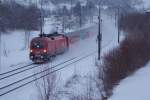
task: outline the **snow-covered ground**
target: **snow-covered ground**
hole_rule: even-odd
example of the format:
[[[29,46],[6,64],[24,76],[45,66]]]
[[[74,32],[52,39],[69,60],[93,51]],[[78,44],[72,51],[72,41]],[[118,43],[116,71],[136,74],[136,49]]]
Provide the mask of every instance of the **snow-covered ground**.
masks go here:
[[[96,24],[94,29],[92,26],[93,34],[94,35],[89,38],[81,40],[71,45],[69,51],[64,54],[60,55],[55,58],[53,62],[48,64],[50,66],[52,66],[64,61],[73,57],[81,57],[86,55],[95,51],[97,51],[96,34],[97,36],[97,26]],[[76,72],[80,75],[83,76],[94,73],[95,67],[95,59],[97,58],[96,53],[82,60],[77,62],[74,64],[70,65],[66,68],[58,72],[59,74],[60,80],[59,84],[64,85],[67,80]],[[117,45],[117,29],[116,29],[114,20],[109,17],[105,15],[101,17],[103,18],[102,30],[102,36],[103,34],[102,43],[102,54],[103,54],[112,48]],[[36,91],[35,84],[33,83],[30,84],[24,87],[20,88],[13,92],[0,97],[1,100],[10,100],[29,100],[36,99]],[[21,51],[14,52],[11,55],[11,51],[8,56],[9,57],[3,57],[2,63],[5,68],[3,66],[1,69],[2,73],[3,72],[16,68],[16,66],[10,66],[10,63],[14,65],[18,63],[16,62],[22,62],[31,63],[31,62],[28,58],[28,51],[24,51],[20,50]],[[11,83],[26,77],[40,71],[40,68],[37,68],[33,69],[17,75],[15,77],[11,77],[7,79],[3,80],[0,81],[0,87],[4,86]],[[15,36],[16,39],[14,41],[14,47],[13,51],[15,51],[16,48],[15,47],[18,47],[22,40],[17,41],[18,37]],[[12,88],[14,87],[11,87],[10,87],[3,90],[0,90],[0,93],[2,93]],[[21,84],[15,84],[14,86],[15,87]],[[11,44],[8,44],[8,48],[10,45]],[[34,79],[32,78],[27,81]],[[79,89],[76,90],[80,90],[80,86]],[[62,67],[63,65],[59,66]],[[38,74],[37,78],[39,76]],[[18,36],[20,35],[19,33]],[[15,58],[14,56],[15,54]]]
[[[23,50],[24,46],[24,31],[13,31],[13,34],[7,34],[2,36],[2,53],[6,53],[7,54],[1,56],[1,60],[0,73],[1,73],[18,68],[27,64],[32,63],[29,59],[28,54],[29,56],[29,50],[27,49]],[[150,68],[150,63],[146,65],[146,67],[141,69],[135,73],[131,76],[121,81],[121,82],[114,90],[114,95],[108,100],[149,100],[150,97],[149,92],[150,88],[149,87],[150,82],[149,80],[150,72],[149,74]],[[79,41],[71,45],[69,51],[68,51],[64,54],[58,56],[51,62],[47,64],[41,66],[24,72],[19,74],[0,81],[0,88],[4,86],[17,81],[38,72],[40,72],[43,67],[47,65],[51,67],[67,60],[71,58],[84,56],[95,51],[97,51],[97,41],[96,37],[98,29],[97,30],[97,25],[92,25],[92,32],[93,32],[91,37],[86,39],[82,39]],[[64,69],[61,70],[56,73],[59,78],[58,84],[62,87],[75,73],[82,77],[95,74],[95,60],[97,56],[95,52],[94,54],[73,64],[70,65]],[[102,56],[106,53],[112,48],[113,48],[118,45],[117,40],[117,29],[116,29],[114,20],[109,17],[105,15],[102,16],[103,21],[102,28]],[[29,84],[10,93],[3,96],[0,96],[0,100],[33,100],[37,99],[37,90],[35,86],[35,85],[34,81],[33,83]],[[45,32],[48,34],[56,23],[51,20],[47,19],[46,22],[47,22],[45,27],[44,28]],[[29,79],[13,86],[4,89],[0,89],[0,94],[4,93],[4,92],[20,85],[35,78],[36,77],[33,77]],[[83,94],[85,91],[82,85],[80,87],[78,83],[78,85],[74,87],[71,91],[75,92],[79,94]],[[145,8],[149,8],[150,2],[149,0],[144,0],[145,4],[144,5]],[[91,28],[91,24],[89,24],[84,27],[78,30],[75,31],[78,31],[84,29]],[[40,32],[31,32],[31,38],[35,37]],[[80,82],[84,84],[86,83],[84,79],[82,80],[81,78],[82,82]],[[59,67],[59,68],[64,66],[68,64],[67,63],[60,66]],[[55,9],[54,5],[50,5],[54,7],[50,8]],[[40,75],[35,76],[39,78]],[[1,79],[4,76],[0,76]],[[72,31],[70,32],[74,31],[76,30],[70,30]],[[61,100],[67,100],[65,99],[61,98],[63,99]],[[3,49],[6,48],[6,51]],[[62,5],[59,6],[63,6],[63,3]]]
[[[25,48],[25,31],[21,30],[19,31],[10,31],[5,34],[4,33],[1,37],[2,44],[1,42],[1,61],[0,72],[3,72],[14,68],[12,67],[15,66],[15,65],[21,63],[19,64],[27,63],[25,64],[30,63],[32,62],[30,61],[29,60],[29,47]],[[49,33],[52,31],[53,26],[56,27],[52,24],[55,22],[49,21],[48,20],[49,24],[45,23],[46,24],[44,28],[44,32]],[[38,31],[31,31],[30,33],[30,37],[29,42],[33,37],[37,37],[40,32]],[[14,58],[15,55],[15,60]]]
[[[149,87],[150,83],[150,78],[149,80],[150,74],[150,61],[145,67],[139,70],[131,76],[123,80],[114,90],[114,95],[108,100],[149,100],[150,98],[150,85]]]

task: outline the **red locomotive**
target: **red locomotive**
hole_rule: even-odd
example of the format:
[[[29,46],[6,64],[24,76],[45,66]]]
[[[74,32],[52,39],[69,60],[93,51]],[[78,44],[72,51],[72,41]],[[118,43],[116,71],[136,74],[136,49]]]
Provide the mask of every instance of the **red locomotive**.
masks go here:
[[[69,41],[68,37],[62,34],[55,33],[53,34],[42,34],[38,37],[33,38],[30,45],[30,58],[33,62],[38,63],[43,63],[51,60],[51,58],[59,54],[64,53],[67,49],[68,51],[69,45]]]

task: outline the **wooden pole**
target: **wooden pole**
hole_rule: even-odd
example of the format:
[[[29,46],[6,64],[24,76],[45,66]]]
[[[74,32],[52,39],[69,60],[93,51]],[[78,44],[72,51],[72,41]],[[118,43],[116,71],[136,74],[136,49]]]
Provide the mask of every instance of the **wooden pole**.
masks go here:
[[[1,64],[2,58],[1,60],[2,56],[1,58],[2,55],[1,52],[2,54],[2,40],[1,36],[2,38],[2,33],[0,31],[0,68],[1,70],[2,62]]]
[[[98,60],[100,60],[101,52],[101,41],[102,37],[101,30],[101,9],[99,4],[99,14],[98,18],[99,22],[98,25]]]
[[[120,41],[120,26],[119,26],[120,14],[119,8],[117,9],[118,11],[118,17],[117,21],[118,31],[118,44]]]
[[[40,4],[41,8],[40,9],[41,13],[40,18],[41,16],[41,25],[40,34],[43,34],[43,27],[44,21],[43,8],[43,1],[41,0]]]

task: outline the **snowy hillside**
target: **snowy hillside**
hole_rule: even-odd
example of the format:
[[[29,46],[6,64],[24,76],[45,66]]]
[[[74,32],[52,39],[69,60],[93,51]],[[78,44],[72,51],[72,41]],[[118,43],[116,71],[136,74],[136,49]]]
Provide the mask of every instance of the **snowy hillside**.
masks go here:
[[[145,67],[139,70],[131,76],[125,79],[121,82],[120,83],[114,90],[114,95],[109,99],[107,100],[149,100],[150,98],[149,92],[150,88],[149,86],[150,82],[150,78],[149,80],[150,74],[150,63],[148,63]]]
[[[113,95],[107,100],[148,100],[150,99],[149,90],[150,90],[149,86],[150,82],[149,78],[150,74],[149,75],[150,70],[150,66],[149,57],[148,55],[148,61],[146,61],[146,65],[144,64],[145,65],[140,67],[143,67],[132,74],[128,77],[122,80],[115,87],[113,91]],[[143,4],[144,10],[145,10],[150,8],[150,1],[148,0],[143,0],[144,2],[144,6]],[[144,31],[142,29],[138,28],[139,29],[138,31],[141,30],[143,35],[145,30],[147,30],[146,28],[150,29],[146,26],[144,26],[144,25],[147,21],[143,21],[144,23],[143,25],[142,23],[142,22],[141,20],[140,25],[145,28]],[[142,40],[147,40],[149,44],[149,39],[144,39]],[[140,61],[136,61],[137,64]],[[135,23],[132,25],[135,26]],[[149,31],[146,33],[149,34]],[[139,33],[137,31],[135,33]],[[146,45],[146,44],[147,43],[143,44]],[[129,20],[132,21],[134,20]],[[133,29],[132,27],[131,30]],[[143,51],[142,54],[144,53]],[[134,16],[133,18],[135,18]],[[139,20],[138,18],[137,20]],[[147,49],[148,51],[148,48]]]

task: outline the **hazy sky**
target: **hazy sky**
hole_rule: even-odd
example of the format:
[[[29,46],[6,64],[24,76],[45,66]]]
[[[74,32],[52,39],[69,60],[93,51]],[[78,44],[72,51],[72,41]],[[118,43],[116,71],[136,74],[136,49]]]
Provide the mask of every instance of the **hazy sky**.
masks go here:
[[[147,9],[147,7],[150,8],[150,0],[143,0],[145,4],[144,5]]]

